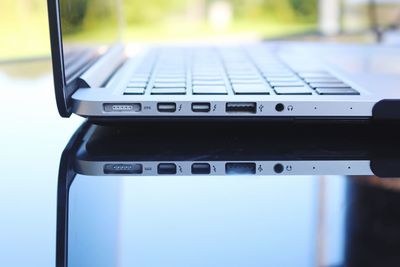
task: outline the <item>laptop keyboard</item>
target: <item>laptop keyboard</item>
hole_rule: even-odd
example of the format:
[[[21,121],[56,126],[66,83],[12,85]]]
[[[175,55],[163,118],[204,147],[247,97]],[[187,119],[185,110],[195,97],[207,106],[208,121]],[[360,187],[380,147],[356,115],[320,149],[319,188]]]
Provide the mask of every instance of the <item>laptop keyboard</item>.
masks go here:
[[[166,48],[152,53],[144,60],[133,75],[123,94],[128,95],[142,95],[146,94],[159,95],[226,95],[230,94],[243,95],[359,95],[359,92],[333,75],[325,71],[296,72],[273,55],[265,56],[249,53],[239,48],[215,49],[211,48],[187,49],[180,49]]]

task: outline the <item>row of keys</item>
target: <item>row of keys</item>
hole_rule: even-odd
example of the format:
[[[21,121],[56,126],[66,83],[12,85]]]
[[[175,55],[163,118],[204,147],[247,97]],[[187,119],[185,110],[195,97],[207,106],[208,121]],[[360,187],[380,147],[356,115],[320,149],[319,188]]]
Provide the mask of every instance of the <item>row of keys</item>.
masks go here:
[[[324,71],[302,72],[296,74],[293,70],[286,66],[278,59],[274,55],[265,53],[262,57],[259,52],[255,53],[250,52],[253,60],[266,80],[268,81],[270,85],[278,95],[291,94],[297,94],[312,95],[312,88],[318,95],[359,95],[359,92],[358,92],[329,73]]]
[[[237,49],[233,49],[226,51],[222,51],[221,54],[225,69],[233,91],[236,94],[240,95],[261,94],[270,94],[270,89],[261,76],[258,71],[252,63],[243,52]]]
[[[156,56],[155,53],[151,53],[140,65],[137,69],[133,74],[131,79],[127,86],[127,87],[124,93],[126,95],[143,95],[147,86],[156,60]]]
[[[303,81],[287,67],[278,60],[276,59],[274,55],[267,53],[263,53],[261,57],[260,54],[253,55],[250,51],[249,56],[256,66],[258,70],[271,88],[273,88],[274,92],[278,95],[311,95],[312,91],[309,87],[305,85]]]
[[[192,90],[193,94],[198,95],[206,94],[211,95],[221,94],[224,95],[228,93],[225,83],[223,66],[218,58],[218,55],[215,50],[209,49],[202,49],[193,53],[192,62]]]
[[[191,81],[192,93],[196,95],[207,94],[207,95],[228,94],[225,77],[227,77],[232,89],[235,94],[269,94],[272,90],[278,95],[311,95],[315,93],[321,95],[360,95],[357,91],[325,71],[295,73],[272,55],[267,54],[256,57],[249,55],[238,49],[231,49],[218,51],[211,49],[203,49],[192,53],[191,64]],[[152,60],[146,60],[134,74],[127,87],[125,94],[143,94],[149,85],[150,76],[154,69],[155,74],[152,80],[151,89],[151,94],[187,94],[188,58],[187,54],[180,51],[161,53],[158,57],[156,67]]]
[[[359,95],[360,93],[347,84],[341,81],[327,72],[322,71],[320,72],[311,72],[299,73],[299,76],[313,89],[314,89],[317,94],[322,95]]]
[[[165,51],[161,51],[158,60],[155,70],[155,72],[151,94],[186,94],[186,90],[187,86],[186,84],[187,76],[187,57],[186,55],[187,51],[173,50],[169,49]]]

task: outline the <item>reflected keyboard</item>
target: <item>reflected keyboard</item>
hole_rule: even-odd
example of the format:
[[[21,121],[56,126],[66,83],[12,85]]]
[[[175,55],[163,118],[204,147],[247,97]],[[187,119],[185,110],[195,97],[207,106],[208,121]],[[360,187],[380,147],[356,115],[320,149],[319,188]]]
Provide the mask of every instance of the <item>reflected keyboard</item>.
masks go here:
[[[318,71],[296,72],[272,54],[261,54],[257,52],[253,53],[240,48],[205,48],[191,49],[165,48],[153,52],[142,62],[133,75],[123,94],[128,95],[142,95],[146,94],[157,95],[226,95],[230,94],[239,95],[359,95],[359,92],[327,71],[316,70]]]

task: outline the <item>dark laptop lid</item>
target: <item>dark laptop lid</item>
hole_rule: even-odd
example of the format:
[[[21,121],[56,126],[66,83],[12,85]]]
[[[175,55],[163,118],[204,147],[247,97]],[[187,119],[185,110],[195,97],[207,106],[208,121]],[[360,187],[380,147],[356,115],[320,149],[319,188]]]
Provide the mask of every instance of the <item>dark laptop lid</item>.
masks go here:
[[[48,8],[50,31],[52,58],[56,100],[60,115],[68,118],[71,114],[71,95],[81,86],[79,76],[93,64],[110,46],[118,41],[120,33],[121,18],[119,14],[118,0],[48,0]]]

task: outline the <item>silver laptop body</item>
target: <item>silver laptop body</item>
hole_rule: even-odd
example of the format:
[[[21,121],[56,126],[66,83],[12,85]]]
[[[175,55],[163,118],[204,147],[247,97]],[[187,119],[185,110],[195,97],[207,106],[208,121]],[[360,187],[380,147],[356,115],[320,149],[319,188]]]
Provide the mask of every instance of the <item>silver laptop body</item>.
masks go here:
[[[352,119],[359,120],[400,118],[400,66],[400,47],[376,45],[350,45],[280,42],[243,43],[230,45],[210,44],[158,46],[142,45],[122,45],[118,40],[118,23],[115,19],[115,36],[107,36],[107,45],[98,45],[104,41],[79,32],[87,39],[75,41],[73,24],[79,1],[61,0],[48,0],[54,79],[58,108],[61,115],[66,118],[73,113],[96,120],[186,118],[184,119],[209,118],[226,119],[230,118],[297,119]],[[99,29],[104,26],[102,20],[113,19],[106,16],[99,18]]]

